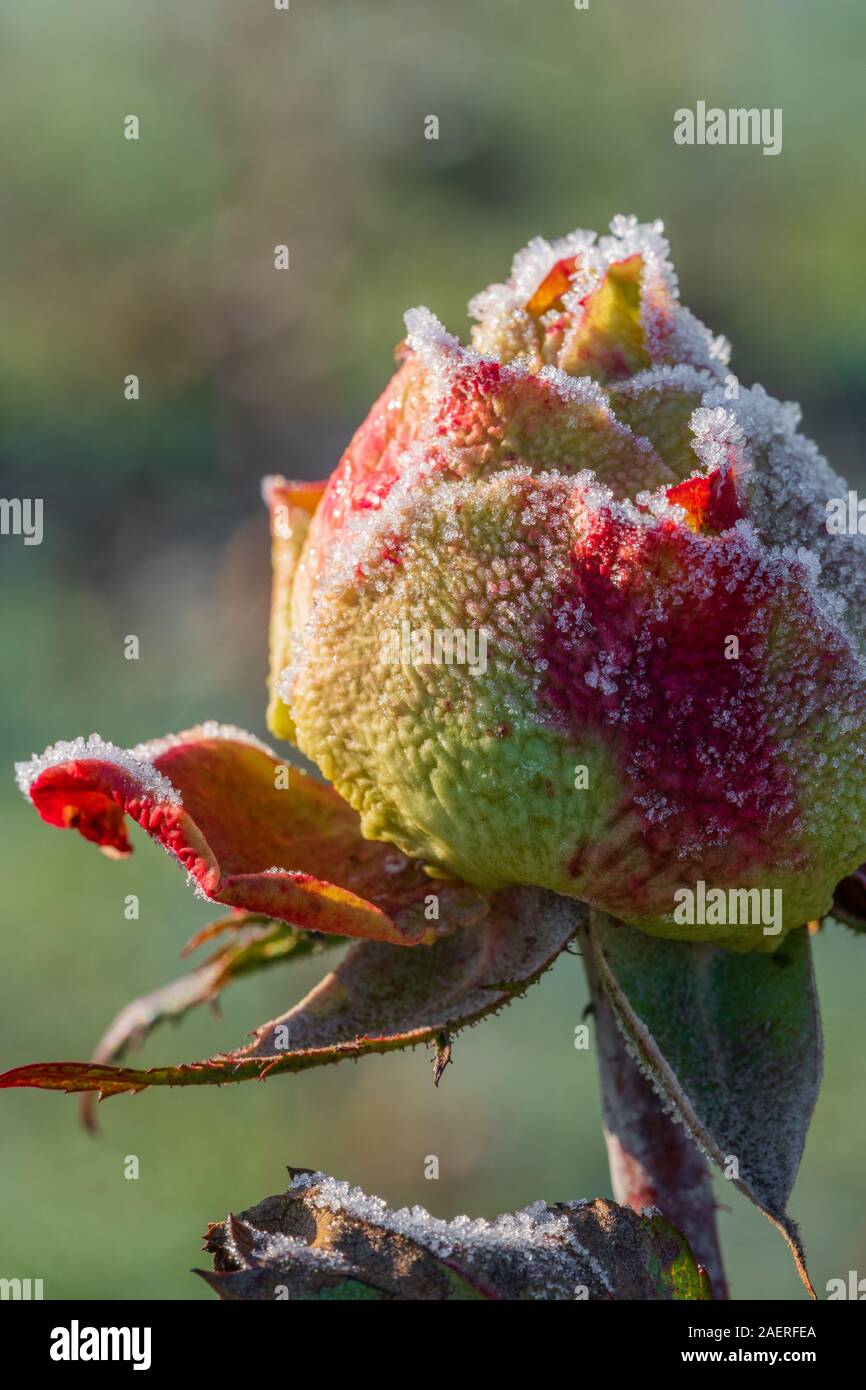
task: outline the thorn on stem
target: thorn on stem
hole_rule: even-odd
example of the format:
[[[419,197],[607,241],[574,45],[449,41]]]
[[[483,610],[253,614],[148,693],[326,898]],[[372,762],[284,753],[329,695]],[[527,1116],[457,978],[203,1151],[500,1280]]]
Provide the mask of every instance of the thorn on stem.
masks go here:
[[[449,1035],[443,1031],[435,1037],[435,1056],[433,1062],[433,1071],[434,1085],[438,1088],[439,1083],[446,1068],[452,1061],[452,1047]]]

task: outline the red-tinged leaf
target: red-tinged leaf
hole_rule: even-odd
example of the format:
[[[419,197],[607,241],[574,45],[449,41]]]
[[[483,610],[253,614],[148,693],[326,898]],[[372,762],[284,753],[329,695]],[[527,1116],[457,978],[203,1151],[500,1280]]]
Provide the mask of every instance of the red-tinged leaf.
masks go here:
[[[814,1296],[799,1235],[786,1210],[798,1169],[822,1073],[822,1040],[807,928],[792,931],[775,953],[734,954],[719,946],[658,940],[594,911],[589,927],[594,963],[624,1034],[643,1068],[700,1148],[767,1216],[785,1237],[806,1288]]]
[[[467,928],[444,927],[434,946],[422,952],[398,951],[384,943],[363,942],[296,1007],[258,1030],[251,1045],[189,1065],[141,1069],[82,1062],[34,1064],[0,1075],[0,1088],[29,1086],[70,1092],[95,1091],[103,1097],[159,1085],[175,1086],[231,1083],[287,1071],[299,1071],[337,1061],[439,1041],[502,1007],[537,979],[566,946],[586,916],[581,905],[552,893],[523,888],[502,891],[491,899],[487,917]]]
[[[847,876],[835,888],[831,916],[858,932],[866,932],[866,864]]]
[[[213,1257],[213,1270],[196,1270],[221,1299],[234,1301],[315,1300],[443,1301],[626,1300],[704,1300],[710,1293],[685,1239],[657,1213],[642,1215],[604,1200],[562,1203],[551,1207],[540,1201],[519,1212],[492,1220],[445,1222],[420,1209],[390,1211],[382,1200],[310,1170],[293,1170],[289,1190],[209,1228],[204,1247]]]
[[[539,890],[514,888],[493,895],[487,917],[475,927],[445,931],[429,951],[396,953],[383,943],[368,942],[354,949],[301,1003],[261,1029],[243,1055],[280,1059],[277,1041],[288,1031],[291,1051],[327,1062],[333,1048],[361,1053],[434,1042],[503,1007],[539,977],[567,945],[586,916],[581,904]]]
[[[119,1061],[129,1048],[139,1047],[154,1028],[166,1020],[178,1021],[186,1012],[205,1003],[213,1005],[224,988],[234,980],[251,973],[290,960],[302,959],[340,944],[339,939],[301,932],[285,924],[252,914],[237,914],[217,921],[196,934],[184,953],[207,940],[232,932],[232,940],[223,946],[206,962],[185,976],[157,989],[128,1005],[116,1016],[94,1050],[90,1063],[101,1064]],[[95,1131],[95,1092],[87,1092],[82,1097],[81,1112],[85,1127]]]
[[[483,898],[464,885],[436,884],[416,865],[386,845],[363,840],[357,815],[334,790],[279,761],[274,753],[242,731],[210,724],[127,751],[96,738],[55,745],[39,758],[18,766],[19,782],[46,823],[74,829],[117,858],[132,852],[123,816],[128,815],[179,860],[199,894],[212,901],[270,917],[306,930],[413,945],[430,938],[423,905],[430,892],[437,892],[445,921],[474,921],[484,910]]]

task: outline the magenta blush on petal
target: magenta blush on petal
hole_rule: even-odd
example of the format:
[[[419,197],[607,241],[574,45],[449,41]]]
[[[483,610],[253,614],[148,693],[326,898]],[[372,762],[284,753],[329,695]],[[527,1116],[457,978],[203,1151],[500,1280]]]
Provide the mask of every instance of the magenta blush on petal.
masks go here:
[[[571,571],[557,593],[539,652],[546,669],[542,699],[577,740],[599,733],[612,745],[630,792],[630,810],[639,814],[642,838],[651,858],[676,865],[722,845],[742,875],[766,862],[768,836],[785,840],[790,861],[796,860],[797,797],[791,774],[778,749],[768,718],[764,677],[771,634],[781,596],[777,577],[765,557],[734,530],[717,537],[699,536],[667,519],[650,526],[636,526],[612,507],[586,511],[572,554]]]

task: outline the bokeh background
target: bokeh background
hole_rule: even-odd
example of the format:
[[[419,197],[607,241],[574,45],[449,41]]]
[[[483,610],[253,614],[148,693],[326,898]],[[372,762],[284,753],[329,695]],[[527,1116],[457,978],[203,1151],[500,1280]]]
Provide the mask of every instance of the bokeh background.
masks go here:
[[[288,14],[261,0],[27,0],[0,20],[2,495],[45,498],[45,540],[38,548],[2,537],[3,776],[0,780],[0,1064],[83,1057],[120,1005],[178,973],[180,944],[213,913],[190,896],[175,866],[139,833],[133,859],[113,864],[76,838],[42,827],[14,790],[10,762],[57,739],[95,730],[124,745],[213,716],[263,733],[268,564],[259,475],[324,476],[387,377],[405,308],[422,302],[460,332],[469,295],[507,273],[511,254],[531,236],[605,225],[618,210],[666,220],[686,303],[734,344],[734,371],[804,405],[806,428],[853,483],[863,484],[866,208],[862,66],[866,13],[859,0],[654,0],[594,0],[583,13],[564,0],[292,0]],[[30,1092],[3,1094],[0,1133],[0,1276],[43,1277],[47,1297],[212,1298],[192,1273],[206,1224],[282,1188],[287,1164],[322,1167],[398,1204],[421,1202],[438,1215],[494,1215],[532,1201],[609,1194],[593,1057],[572,1045],[586,997],[578,962],[567,956],[523,1002],[457,1040],[454,1063],[437,1092],[423,1050],[226,1090],[156,1091],[103,1105],[101,1139],[82,1133],[71,1098]],[[794,1199],[817,1284],[866,1266],[866,1111],[863,1069],[863,945],[839,927],[815,946],[828,1045],[826,1079]],[[225,995],[222,1020],[203,1013],[150,1039],[141,1060],[190,1060],[234,1044],[305,991],[323,969],[321,961],[240,983]],[[762,1217],[721,1183],[722,1225],[735,1297],[802,1297],[784,1246]],[[673,110],[704,98],[710,105],[783,107],[784,151],[769,159],[756,148],[683,148],[673,145]],[[289,244],[291,271],[274,272],[274,244]],[[141,401],[123,400],[123,377],[140,375]],[[124,116],[141,118],[139,143],[122,139]],[[140,895],[141,920],[124,920],[124,896]],[[140,661],[124,660],[125,635],[140,636]],[[140,1157],[140,1181],[123,1178],[127,1154]],[[428,114],[440,118],[438,143],[422,136]],[[429,1154],[440,1157],[440,1181],[423,1178]]]

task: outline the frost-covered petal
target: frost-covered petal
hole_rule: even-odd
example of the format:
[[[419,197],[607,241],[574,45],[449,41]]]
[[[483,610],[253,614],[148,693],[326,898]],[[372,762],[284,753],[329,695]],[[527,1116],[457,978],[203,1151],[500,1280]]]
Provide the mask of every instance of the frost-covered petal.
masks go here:
[[[304,583],[304,575],[298,573],[303,546],[312,517],[324,493],[326,483],[290,482],[281,477],[269,477],[263,481],[263,495],[269,510],[272,544],[271,550],[273,577],[269,637],[270,660],[268,726],[277,736],[293,741],[294,731],[291,719],[276,690],[280,674],[292,659],[295,638],[294,591]]]
[[[717,386],[716,378],[711,372],[684,365],[674,367],[664,366],[641,372],[625,381],[611,384],[608,388],[611,409],[615,417],[630,428],[636,436],[649,439],[658,453],[678,479],[686,479],[699,465],[692,422],[695,411],[702,406],[705,395]]]
[[[616,217],[611,224],[611,234],[597,242],[594,232],[578,231],[551,243],[538,236],[515,257],[509,281],[493,285],[470,301],[469,311],[478,321],[471,334],[474,348],[503,362],[520,358],[536,369],[547,362],[577,377],[586,375],[610,385],[658,364],[690,363],[719,375],[727,359],[727,343],[709,333],[678,301],[677,283],[661,222],[640,225],[635,218]]]
[[[17,768],[20,785],[46,823],[77,831],[116,858],[131,852],[124,816],[134,819],[181,863],[197,893],[209,900],[275,918],[301,928],[412,945],[423,939],[427,930],[422,908],[431,883],[419,868],[386,848],[363,840],[356,816],[333,790],[283,763],[259,741],[237,729],[208,725],[125,751],[96,737],[58,744]],[[470,890],[444,885],[443,892],[456,914],[481,910]]]
[[[709,394],[707,406],[718,417],[723,414],[748,442],[751,468],[743,479],[749,515],[759,535],[770,544],[808,547],[820,563],[821,584],[837,598],[848,629],[862,650],[866,647],[866,537],[847,517],[849,494],[847,482],[833,470],[812,440],[799,433],[800,411],[796,404],[776,401],[758,385],[750,390],[740,389],[733,400],[717,390]],[[839,511],[845,513],[845,520],[839,525]]]

